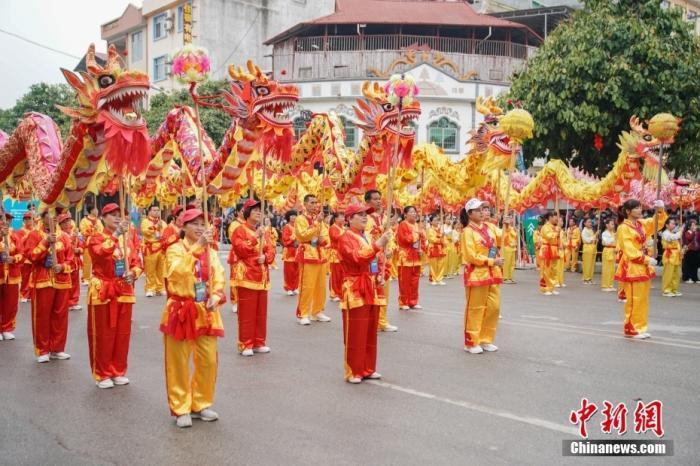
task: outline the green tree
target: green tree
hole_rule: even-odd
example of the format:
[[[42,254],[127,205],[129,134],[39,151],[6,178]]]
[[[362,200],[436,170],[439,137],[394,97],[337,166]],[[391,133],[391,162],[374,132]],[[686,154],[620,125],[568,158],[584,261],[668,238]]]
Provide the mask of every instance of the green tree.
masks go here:
[[[56,105],[71,106],[77,106],[74,89],[67,84],[55,84],[39,83],[31,85],[29,91],[20,98],[12,108],[0,111],[0,128],[9,134],[11,134],[27,112],[38,112],[46,115],[52,118],[60,128],[63,138],[67,137],[72,119],[56,108]]]
[[[629,129],[629,118],[633,114],[647,120],[657,113],[668,112],[683,118],[681,133],[674,144],[668,166],[679,174],[696,174],[700,169],[700,44],[677,8],[661,9],[660,0],[584,0],[585,6],[568,21],[559,25],[529,62],[527,68],[514,78],[509,98],[522,101],[536,121],[535,138],[526,145],[527,157],[541,156],[548,147],[551,158],[561,158],[600,176],[608,171],[619,152],[616,146],[620,132]],[[594,136],[600,133],[604,144],[599,153],[594,147]],[[573,149],[579,153],[572,158]]]
[[[151,97],[149,105],[149,110],[144,115],[147,122],[150,133],[154,134],[165,120],[167,113],[177,105],[183,105],[194,106],[191,97],[186,89],[180,89],[182,90],[162,92]],[[216,145],[220,144],[226,131],[229,127],[231,123],[231,117],[221,110],[205,108],[200,108],[200,116],[204,129]],[[229,83],[225,80],[219,80],[217,81],[207,81],[197,88],[198,95],[213,95],[223,90],[229,89]]]

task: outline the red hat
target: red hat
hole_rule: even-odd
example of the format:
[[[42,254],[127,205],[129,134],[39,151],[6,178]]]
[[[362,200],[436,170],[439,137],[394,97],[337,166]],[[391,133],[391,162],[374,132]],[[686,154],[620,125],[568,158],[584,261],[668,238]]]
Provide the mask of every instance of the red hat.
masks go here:
[[[33,219],[33,217],[32,213],[28,211],[29,212],[25,212],[23,216],[23,220],[32,219]]]
[[[351,204],[346,208],[344,213],[346,218],[350,219],[353,215],[364,212],[370,214],[374,212],[374,208],[370,206],[361,204]]]
[[[179,219],[181,224],[185,224],[196,219],[196,218],[200,217],[204,215],[202,211],[199,209],[190,209],[182,213]]]
[[[176,218],[183,209],[183,206],[181,205],[177,205],[173,208],[172,213]]]
[[[71,217],[70,213],[63,213],[57,216],[57,222],[59,225],[65,221],[71,219]]]
[[[252,209],[252,208],[261,204],[261,202],[254,199],[248,199],[244,204],[243,206],[243,210]]]
[[[102,208],[101,215],[104,216],[114,211],[119,210],[119,208],[118,204],[114,203],[109,203]]]

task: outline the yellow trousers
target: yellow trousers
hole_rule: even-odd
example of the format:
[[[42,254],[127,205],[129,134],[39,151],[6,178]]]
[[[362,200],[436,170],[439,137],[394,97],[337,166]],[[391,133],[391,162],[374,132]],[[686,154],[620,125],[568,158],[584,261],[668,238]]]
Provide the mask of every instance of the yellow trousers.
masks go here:
[[[428,262],[431,281],[434,283],[438,283],[443,281],[445,275],[446,263],[446,257],[431,257],[433,258],[428,258]]]
[[[470,347],[493,342],[495,338],[496,328],[499,320],[500,300],[500,289],[498,285],[486,285],[482,286],[465,287],[466,303],[464,322],[464,347]]]
[[[594,274],[596,255],[596,244],[586,244],[583,246],[582,259],[582,272],[583,280],[586,281],[592,280]]]
[[[163,253],[159,252],[154,254],[145,255],[144,260],[144,270],[146,278],[145,283],[145,292],[164,292],[164,282],[163,278],[164,274],[164,258]]]
[[[378,329],[382,329],[390,325],[387,315],[387,304],[379,306]],[[389,302],[389,297],[390,287],[388,281],[384,284],[384,291],[387,302]]]
[[[313,264],[303,263],[300,268],[301,277],[300,278],[300,288],[297,315],[298,318],[307,318],[312,315],[314,316],[324,311],[326,296],[326,264]]]
[[[513,278],[515,267],[515,263],[516,249],[509,247],[504,247],[502,251],[503,251],[503,257],[504,261],[503,270],[503,278],[506,280],[512,280]]]
[[[615,258],[615,254],[614,249],[610,248],[608,253],[608,248],[604,248],[602,258],[601,285],[602,289],[610,288],[614,288]]]
[[[563,287],[564,284],[564,271],[565,267],[563,259],[559,259],[557,262],[556,269],[556,283]]]
[[[390,278],[395,279],[399,278],[398,277],[398,269],[397,262],[398,254],[394,254],[389,262],[390,274]]]
[[[92,266],[91,255],[87,252],[83,254],[82,277],[82,282],[87,282],[91,279]]]
[[[663,293],[675,293],[679,291],[680,277],[681,266],[679,265],[665,264],[663,268],[662,281],[662,287]]]
[[[577,269],[579,248],[578,247],[574,249],[565,248],[565,268],[569,268],[574,273]]]
[[[194,340],[176,340],[168,335],[164,335],[166,389],[171,414],[177,416],[193,412],[198,412],[213,405],[218,365],[217,338],[212,336],[201,336]],[[190,361],[192,355],[194,371],[190,376]]]
[[[624,306],[625,317],[624,326],[624,333],[627,335],[633,335],[647,332],[648,326],[649,300],[649,293],[651,284],[650,280],[635,282],[624,282],[624,289],[626,296],[626,302]]]
[[[553,291],[555,286],[558,283],[557,270],[559,266],[560,258],[555,260],[550,260],[548,264],[545,260],[541,260],[540,269],[540,291],[542,292]]]

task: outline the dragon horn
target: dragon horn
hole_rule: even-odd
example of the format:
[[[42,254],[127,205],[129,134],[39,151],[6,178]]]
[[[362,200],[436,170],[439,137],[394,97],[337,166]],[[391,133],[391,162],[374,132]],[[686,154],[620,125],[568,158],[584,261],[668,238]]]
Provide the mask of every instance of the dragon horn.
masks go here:
[[[648,132],[647,131],[643,126],[640,120],[636,115],[632,115],[630,118],[629,122],[630,124],[630,128],[634,131],[640,134],[645,134]]]
[[[259,70],[260,69],[256,70],[257,67],[253,64],[252,60],[247,60],[246,65],[250,74],[254,76],[256,76]]]
[[[119,53],[118,53],[114,44],[110,44],[108,48],[108,55],[107,68],[122,68],[123,60]]]
[[[498,106],[493,98],[494,97],[489,97],[486,102],[489,108],[491,113],[495,115],[499,115],[503,114],[503,110]]]
[[[482,96],[477,96],[476,103],[476,110],[483,115],[487,115],[491,113],[489,106],[486,105]]]
[[[91,43],[86,54],[86,69],[92,73],[97,74],[103,70],[103,68],[97,64],[95,57],[95,47],[94,43]]]

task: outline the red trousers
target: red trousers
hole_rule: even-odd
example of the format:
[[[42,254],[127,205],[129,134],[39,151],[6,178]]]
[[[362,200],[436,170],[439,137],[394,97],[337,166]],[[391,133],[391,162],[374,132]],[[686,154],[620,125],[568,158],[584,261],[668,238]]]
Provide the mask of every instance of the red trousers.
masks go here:
[[[113,309],[110,309],[110,304],[88,306],[87,332],[89,348],[89,356],[92,373],[96,381],[122,376],[126,374],[131,331],[132,303],[116,303]]]
[[[267,309],[268,295],[267,290],[254,290],[242,287],[237,287],[238,299],[238,311],[237,315],[239,328],[238,347],[239,351],[266,346]]]
[[[33,290],[31,301],[32,315],[32,328],[34,341],[35,353],[38,356],[47,354],[51,352],[64,352],[67,337],[68,317],[68,302],[71,290],[48,287]]]
[[[68,306],[71,307],[79,304],[80,296],[80,288],[81,284],[80,279],[80,273],[79,269],[71,273],[71,277],[72,285]]]
[[[346,380],[354,376],[362,378],[367,377],[375,372],[377,355],[377,330],[379,311],[379,306],[373,305],[365,305],[360,307],[342,311],[343,317],[343,331],[345,350],[345,376]]]
[[[297,262],[288,262],[283,262],[284,290],[287,291],[294,291],[299,289],[299,282],[300,278],[299,273],[299,266]]]
[[[399,306],[406,306],[413,307],[418,304],[419,294],[419,282],[421,270],[421,266],[398,266],[398,273],[399,297]]]
[[[20,285],[18,284],[2,284],[0,287],[0,332],[12,332],[15,330],[16,316],[18,309]]]
[[[235,264],[231,264],[230,267],[230,303],[233,305],[237,305],[238,300],[237,293],[237,287],[233,285],[233,282],[235,274]]]
[[[22,267],[21,272],[22,279],[21,284],[21,291],[20,291],[22,299],[30,299],[31,295],[31,290],[29,286],[32,267],[32,265],[24,263]]]
[[[342,298],[343,272],[342,267],[340,263],[330,263],[330,292],[331,298],[337,297],[338,298]]]

